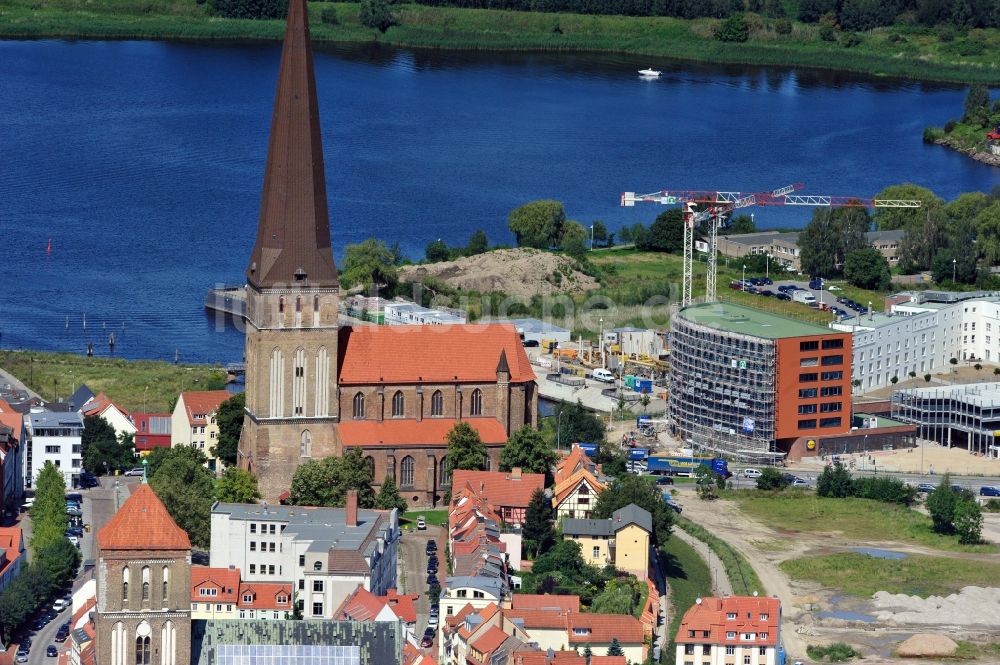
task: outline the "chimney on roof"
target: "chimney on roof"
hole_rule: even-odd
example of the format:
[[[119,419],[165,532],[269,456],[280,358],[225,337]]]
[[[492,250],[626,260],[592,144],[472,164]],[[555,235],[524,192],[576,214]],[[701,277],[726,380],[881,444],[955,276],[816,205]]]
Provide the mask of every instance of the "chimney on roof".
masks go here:
[[[511,471],[511,477],[516,480],[520,480],[522,476],[522,471],[521,467],[513,467]]]
[[[346,526],[350,527],[354,527],[358,526],[358,496],[356,490],[349,490],[347,493],[345,518]]]

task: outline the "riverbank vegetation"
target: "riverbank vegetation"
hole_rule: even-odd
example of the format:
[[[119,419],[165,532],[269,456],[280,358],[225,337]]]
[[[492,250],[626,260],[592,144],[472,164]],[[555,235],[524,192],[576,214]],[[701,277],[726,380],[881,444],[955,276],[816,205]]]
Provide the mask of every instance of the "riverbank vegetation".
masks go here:
[[[895,541],[906,544],[920,545],[943,551],[990,553],[998,551],[995,544],[964,545],[954,536],[934,532],[932,521],[928,516],[904,506],[875,500],[852,497],[839,498],[821,497],[799,490],[787,490],[783,492],[726,492],[723,497],[736,500],[742,512],[772,528],[786,532],[835,533],[844,538],[858,540]]]
[[[946,596],[959,591],[966,586],[993,586],[1000,577],[1000,563],[984,561],[917,555],[910,555],[902,559],[887,559],[851,552],[803,557],[782,562],[779,567],[793,579],[810,581],[856,596],[869,597],[878,591],[916,595],[923,597],[934,595]]]
[[[211,390],[224,388],[226,376],[222,368],[205,365],[175,364],[158,361],[143,361],[104,357],[88,357],[81,355],[32,351],[0,351],[0,366],[47,400],[53,401],[70,396],[74,390],[84,383],[96,394],[104,392],[113,398],[116,404],[125,410],[143,412],[164,412],[171,411],[179,393],[184,390]]]
[[[994,155],[990,152],[987,134],[994,131],[1000,124],[1000,100],[992,101],[988,89],[983,84],[973,84],[967,94],[961,119],[951,119],[942,127],[929,127],[924,130],[923,137],[924,142],[942,145],[967,154],[980,161],[1000,167],[1000,156]]]
[[[451,49],[600,51],[706,62],[809,67],[927,80],[1000,83],[1000,33],[986,17],[955,18],[945,13],[929,14],[907,4],[877,3],[860,0],[811,0],[799,3],[762,0],[668,3],[677,8],[660,12],[684,16],[634,16],[567,13],[573,9],[586,9],[582,3],[546,3],[541,6],[568,10],[564,12],[519,11],[411,4],[392,4],[390,23],[363,25],[361,3],[309,3],[315,42],[368,43]],[[283,21],[222,17],[213,12],[211,4],[188,0],[109,0],[97,4],[76,0],[8,0],[0,11],[0,36],[11,38],[38,38],[274,40],[283,36]],[[604,2],[587,5],[607,10]]]

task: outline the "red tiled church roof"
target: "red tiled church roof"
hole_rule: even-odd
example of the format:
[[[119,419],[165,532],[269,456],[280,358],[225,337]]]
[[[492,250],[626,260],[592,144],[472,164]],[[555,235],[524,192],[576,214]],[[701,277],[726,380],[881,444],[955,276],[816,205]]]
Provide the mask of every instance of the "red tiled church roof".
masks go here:
[[[174,521],[163,504],[147,483],[142,482],[105,526],[97,532],[97,546],[103,550],[189,550],[191,546],[188,536]]]
[[[511,324],[467,324],[469,325],[375,326],[344,327],[340,329],[339,384],[350,385],[475,382],[480,383],[495,383],[502,353],[506,357],[512,383],[535,381],[535,376],[516,330]]]
[[[420,420],[387,420],[380,422],[373,420],[347,421],[339,424],[338,428],[344,447],[356,446],[360,447],[385,445],[400,446],[447,446],[447,434],[459,421],[452,419],[434,419]],[[484,444],[503,444],[508,440],[502,424],[494,418],[482,417],[465,419],[478,433]]]
[[[456,470],[453,473],[453,487],[461,488],[468,485],[488,499],[493,506],[502,506],[522,508],[527,508],[534,491],[544,489],[545,474],[521,473],[519,478],[512,472],[490,471]]]

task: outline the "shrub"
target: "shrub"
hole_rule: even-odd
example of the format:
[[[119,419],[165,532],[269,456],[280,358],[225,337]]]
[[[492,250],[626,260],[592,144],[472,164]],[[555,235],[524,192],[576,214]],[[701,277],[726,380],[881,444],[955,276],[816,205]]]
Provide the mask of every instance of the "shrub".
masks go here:
[[[715,39],[725,42],[746,42],[749,38],[749,26],[743,14],[739,13],[735,13],[730,16],[717,25],[714,32]]]
[[[954,41],[956,34],[954,26],[947,24],[942,24],[935,29],[939,40],[942,42],[946,43]]]
[[[784,35],[788,35],[792,33],[793,28],[792,24],[790,20],[786,18],[780,18],[775,23],[775,29],[778,34]]]
[[[905,43],[907,42],[906,38],[900,34],[896,33],[892,33],[887,36],[887,41],[894,44]]]
[[[888,503],[895,503],[907,506],[911,505],[916,500],[916,490],[901,480],[882,476],[884,477],[865,477],[855,479],[853,485],[854,495],[860,498],[870,499]]]
[[[959,497],[949,486],[950,479],[948,474],[945,474],[937,488],[928,495],[925,504],[932,520],[932,527],[935,532],[945,534],[950,534],[954,532],[953,520]]]
[[[1000,512],[1000,499],[993,498],[986,501],[983,507],[984,510],[988,512]]]
[[[329,25],[335,25],[339,24],[339,19],[335,7],[329,6],[331,7],[324,8],[321,13],[321,23]]]
[[[851,48],[860,45],[862,42],[862,38],[856,32],[850,32],[842,35],[839,41],[841,46],[845,48]]]
[[[399,20],[392,12],[386,0],[362,0],[359,9],[359,19],[362,25],[366,27],[378,29],[381,33],[385,33],[390,27],[399,25]]]
[[[982,511],[975,499],[961,499],[956,506],[954,514],[954,528],[959,537],[959,543],[968,545],[978,544],[981,540],[983,521]]]
[[[826,467],[817,480],[816,492],[818,496],[838,498],[845,498],[853,495],[853,482],[850,474],[839,462],[833,465]]]
[[[816,661],[827,662],[843,662],[862,655],[846,643],[841,642],[837,642],[826,646],[809,645],[807,648],[807,655],[812,659]]]
[[[946,134],[950,133],[954,130],[958,123],[953,119],[949,119],[945,124],[943,129]]]
[[[836,41],[836,35],[835,28],[831,25],[827,23],[822,23],[819,28],[819,36],[821,40],[829,42]]]
[[[253,19],[278,19],[283,18],[287,15],[288,0],[211,0],[211,6],[215,14],[228,18]]]
[[[791,484],[791,480],[784,474],[776,468],[772,467],[767,467],[762,472],[761,476],[757,478],[756,484],[758,489],[763,490],[783,490]]]

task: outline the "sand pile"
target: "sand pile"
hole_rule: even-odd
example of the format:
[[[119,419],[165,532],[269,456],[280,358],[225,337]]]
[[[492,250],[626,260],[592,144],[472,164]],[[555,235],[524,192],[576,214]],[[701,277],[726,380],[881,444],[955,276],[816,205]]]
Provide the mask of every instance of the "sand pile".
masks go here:
[[[905,641],[897,648],[896,654],[901,657],[924,658],[936,658],[953,656],[958,647],[957,643],[946,636],[935,634],[916,634]]]
[[[876,617],[882,622],[897,625],[920,625],[1000,626],[1000,588],[989,588],[966,586],[958,593],[944,597],[934,596],[924,598],[902,594],[893,594],[881,591],[874,594],[873,599]]]

